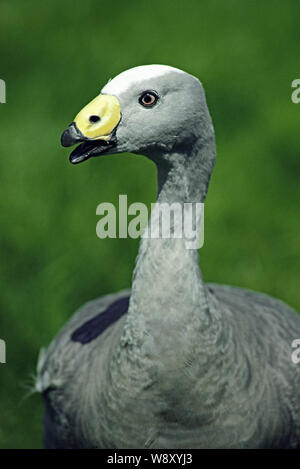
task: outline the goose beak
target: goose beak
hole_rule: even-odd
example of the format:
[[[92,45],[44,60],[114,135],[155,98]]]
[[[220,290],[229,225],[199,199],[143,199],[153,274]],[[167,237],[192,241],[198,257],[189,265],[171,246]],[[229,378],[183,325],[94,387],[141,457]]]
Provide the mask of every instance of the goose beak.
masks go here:
[[[111,95],[104,95],[100,94],[80,111],[67,129],[63,133],[61,137],[61,143],[64,147],[68,147],[83,141],[70,155],[70,161],[75,164],[83,161],[93,156],[97,156],[105,152],[116,145],[115,131],[117,126],[121,119],[120,104],[117,98]]]

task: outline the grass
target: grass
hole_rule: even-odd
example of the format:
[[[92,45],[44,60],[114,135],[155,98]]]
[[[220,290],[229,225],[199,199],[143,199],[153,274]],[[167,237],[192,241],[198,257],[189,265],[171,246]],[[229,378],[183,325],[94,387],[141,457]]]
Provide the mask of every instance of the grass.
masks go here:
[[[39,395],[24,399],[32,380],[39,348],[48,343],[76,308],[89,299],[129,286],[139,240],[122,239],[100,241],[96,236],[96,206],[103,201],[117,202],[119,194],[128,194],[128,203],[135,201],[151,202],[155,200],[156,178],[154,166],[144,157],[123,155],[91,160],[75,167],[68,163],[68,151],[60,147],[59,140],[62,131],[82,106],[95,96],[110,77],[131,66],[148,63],[164,63],[182,68],[200,77],[205,87],[216,130],[218,154],[205,209],[205,244],[199,255],[205,280],[236,285],[265,292],[284,300],[300,311],[299,277],[300,265],[299,107],[291,102],[291,81],[298,77],[297,59],[299,50],[299,5],[297,1],[222,1],[136,0],[125,2],[115,0],[113,6],[97,0],[50,2],[2,0],[0,23],[0,77],[7,83],[7,103],[0,105],[1,132],[0,147],[0,244],[1,254],[0,337],[7,343],[7,364],[0,366],[0,448],[38,448],[42,446],[42,403]]]

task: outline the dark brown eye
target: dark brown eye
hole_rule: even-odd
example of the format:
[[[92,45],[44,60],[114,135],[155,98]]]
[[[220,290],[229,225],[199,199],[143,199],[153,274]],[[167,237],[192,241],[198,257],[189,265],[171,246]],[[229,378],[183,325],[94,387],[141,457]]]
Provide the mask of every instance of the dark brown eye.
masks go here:
[[[151,107],[155,105],[158,99],[158,94],[153,91],[146,91],[141,95],[139,99],[139,103],[145,107]]]

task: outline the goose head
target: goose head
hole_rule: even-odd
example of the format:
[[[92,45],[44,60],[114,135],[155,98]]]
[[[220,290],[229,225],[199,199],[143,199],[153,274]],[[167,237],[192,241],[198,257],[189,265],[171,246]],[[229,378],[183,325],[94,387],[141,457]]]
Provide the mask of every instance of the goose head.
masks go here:
[[[145,65],[126,70],[108,82],[101,91],[99,95],[82,109],[62,135],[61,140],[62,145],[66,147],[79,144],[72,152],[70,156],[71,163],[76,164],[97,156],[127,152],[146,155],[157,163],[164,162],[172,162],[172,158],[176,158],[175,154],[180,154],[188,157],[195,142],[201,143],[213,138],[213,129],[202,85],[197,78],[179,69],[163,65]]]

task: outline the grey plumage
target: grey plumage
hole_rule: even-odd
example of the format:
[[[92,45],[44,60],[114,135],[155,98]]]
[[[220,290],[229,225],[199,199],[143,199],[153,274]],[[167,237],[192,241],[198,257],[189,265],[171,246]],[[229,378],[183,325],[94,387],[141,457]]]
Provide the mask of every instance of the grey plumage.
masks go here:
[[[45,441],[48,448],[290,448],[300,446],[300,369],[291,360],[291,342],[300,336],[300,317],[287,305],[266,295],[237,288],[203,283],[197,251],[185,249],[184,239],[143,238],[141,242],[131,290],[109,295],[89,303],[75,314],[39,358],[36,388],[45,398]],[[146,67],[136,70],[137,81],[113,81],[102,91],[116,95],[121,105],[122,119],[115,132],[117,145],[105,153],[131,152],[144,154],[153,160],[158,170],[158,202],[204,202],[215,159],[214,133],[201,83],[191,75],[168,68]],[[128,312],[86,342],[75,341],[86,328],[98,323],[91,318],[104,316],[119,299],[130,296]],[[138,96],[148,89],[157,91],[160,98],[157,106],[146,110],[138,104]]]

